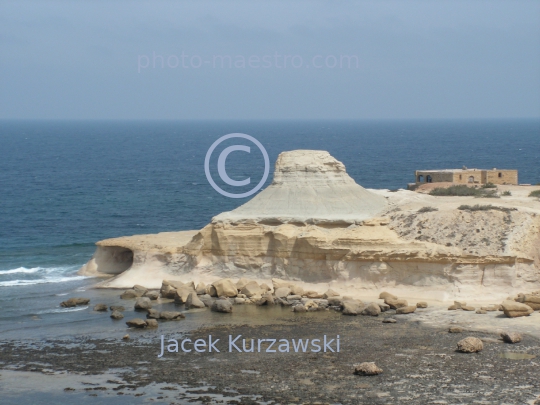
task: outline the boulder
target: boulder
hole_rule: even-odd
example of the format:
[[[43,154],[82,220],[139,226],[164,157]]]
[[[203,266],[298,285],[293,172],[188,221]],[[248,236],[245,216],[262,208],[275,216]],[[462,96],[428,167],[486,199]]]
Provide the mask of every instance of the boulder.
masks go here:
[[[230,279],[221,279],[211,284],[215,287],[216,291],[218,297],[236,297],[238,293],[236,286]]]
[[[397,322],[396,319],[392,318],[386,318],[381,322],[386,323],[395,323]]]
[[[474,353],[479,352],[483,350],[483,342],[479,339],[475,337],[467,337],[467,338],[460,340],[457,344],[458,351],[465,353]]]
[[[152,308],[152,305],[150,299],[146,297],[141,297],[136,300],[134,307],[135,310],[147,310]]]
[[[120,296],[121,299],[133,299],[141,297],[144,295],[144,291],[139,291],[131,289],[124,291]]]
[[[304,295],[304,291],[302,287],[295,285],[290,285],[289,287],[291,290],[291,294],[295,295],[299,295],[300,296]]]
[[[188,296],[186,301],[184,306],[188,309],[193,308],[205,308],[205,304],[204,303],[198,296],[196,292],[191,292]]]
[[[306,312],[307,310],[304,306],[303,304],[297,304],[292,307],[292,311],[295,312]]]
[[[288,287],[280,287],[274,290],[275,291],[274,295],[279,298],[284,298],[288,296],[291,292],[290,288]]]
[[[159,298],[160,294],[158,291],[147,291],[144,295],[144,297],[146,297],[150,299],[151,300],[157,300]]]
[[[236,297],[235,299],[234,297],[234,304],[237,305],[245,304],[246,300],[245,298],[240,298]]]
[[[515,317],[528,316],[534,311],[531,307],[525,304],[519,303],[514,301],[506,300],[501,304],[505,315],[508,317],[514,318]]]
[[[323,295],[324,300],[325,299],[329,299],[327,298],[333,297],[340,296],[340,294],[333,290],[332,289],[328,289]]]
[[[125,334],[122,339],[125,340],[129,340],[130,339],[130,335],[129,334]]]
[[[482,309],[478,309],[477,311],[476,309],[476,314],[486,314],[487,312],[486,310]]]
[[[385,303],[390,306],[391,309],[396,309],[408,306],[408,302],[406,300],[402,299],[394,299],[390,297],[388,297],[384,299],[384,301]]]
[[[279,288],[286,287],[290,288],[290,282],[288,281],[275,278],[273,278],[272,281],[272,283],[274,291]]]
[[[266,284],[264,283],[260,285],[260,289],[264,291],[262,292],[266,291],[269,291],[273,290]]]
[[[514,332],[504,332],[500,334],[504,342],[514,344],[514,343],[518,343],[522,341],[522,335],[518,333]]]
[[[127,323],[128,327],[141,328],[145,328],[147,325],[146,321],[140,318],[135,318],[126,322],[126,325]]]
[[[245,278],[240,278],[235,284],[238,291],[241,291],[249,282],[249,280]]]
[[[314,311],[318,310],[318,306],[316,302],[312,300],[307,300],[303,305],[306,310],[309,311]]]
[[[226,299],[217,299],[212,305],[211,310],[215,312],[227,313],[231,313],[233,309],[233,307],[230,301]]]
[[[73,307],[85,305],[89,305],[90,299],[84,298],[69,298],[69,299],[60,303],[60,306],[68,308]]]
[[[146,320],[147,326],[147,328],[158,328],[158,321],[155,319],[148,319]]]
[[[320,293],[315,291],[308,291],[303,294],[308,298],[313,299],[319,298],[323,298],[323,294]]]
[[[386,312],[386,311],[390,310],[390,306],[388,304],[382,303],[378,303],[379,307],[382,312]]]
[[[498,305],[491,305],[489,306],[481,309],[485,309],[487,311],[497,311],[498,309]]]
[[[212,297],[218,297],[217,291],[215,287],[212,285],[207,285],[206,288],[206,295],[208,295]]]
[[[472,306],[464,305],[462,305],[461,308],[462,310],[467,311],[475,311],[476,308]]]
[[[260,287],[257,282],[253,281],[250,281],[242,288],[241,293],[245,295],[246,295],[246,297],[250,298],[258,294],[262,295],[262,291]]]
[[[188,297],[191,293],[196,293],[194,290],[186,286],[184,286],[177,289],[176,290],[174,295],[174,299],[175,303],[182,304],[186,302]]]
[[[210,296],[211,295],[205,294],[197,297],[203,302],[206,307],[211,307],[215,299]]]
[[[197,295],[202,295],[206,294],[206,286],[203,282],[199,282],[196,287],[195,292],[196,290]]]
[[[113,310],[110,316],[112,319],[119,320],[124,318],[124,316],[120,311],[114,310]]]
[[[448,331],[450,333],[461,333],[463,332],[463,328],[456,326],[451,326]]]
[[[147,292],[149,290],[145,287],[140,285],[134,285],[132,288],[133,290],[142,292],[143,294]]]
[[[381,374],[384,371],[378,367],[374,362],[365,362],[354,366],[355,367],[354,374],[357,375],[369,376]]]
[[[111,311],[117,311],[121,312],[125,311],[125,307],[121,306],[111,306],[109,307]]]
[[[160,312],[155,309],[148,309],[147,312],[146,318],[149,319],[159,319],[160,317]]]
[[[378,304],[373,302],[372,302],[366,306],[361,313],[362,315],[373,316],[379,316],[379,315],[381,312],[381,310]]]
[[[273,305],[275,304],[274,299],[271,293],[269,292],[267,292],[263,294],[261,298],[257,303],[257,305],[261,306],[264,305]]]
[[[160,291],[162,297],[170,299],[174,298],[177,289],[181,287],[185,287],[184,283],[180,281],[167,280],[163,280],[162,285]]]
[[[183,313],[175,311],[161,311],[160,314],[159,319],[168,320],[177,320],[185,318],[185,316]]]
[[[396,310],[396,314],[408,314],[413,313],[416,311],[417,307],[413,305],[409,306],[406,306],[397,308]]]
[[[448,308],[448,310],[456,310],[461,308],[458,308],[454,303],[452,306],[451,304]]]
[[[343,309],[342,314],[345,315],[357,315],[363,311],[364,307],[364,305],[362,301],[358,300],[345,300],[347,301],[343,301],[342,305]]]
[[[385,299],[389,298],[393,300],[397,300],[398,298],[398,297],[390,293],[386,292],[381,292],[379,296],[379,299],[387,300]]]
[[[428,303],[426,302],[418,302],[416,305],[417,308],[426,308],[428,307]]]
[[[455,305],[457,309],[462,309],[462,307],[468,305],[464,302],[454,301],[454,305]]]
[[[95,311],[100,312],[104,312],[108,311],[108,308],[106,304],[100,303],[101,304],[96,304],[93,309]]]
[[[534,310],[540,310],[540,295],[524,294],[519,294],[517,299],[516,300],[516,301],[524,304],[529,306],[530,307]]]
[[[327,298],[329,305],[334,306],[339,306],[341,307],[343,303],[343,298],[338,296],[333,296],[335,297],[331,297]]]

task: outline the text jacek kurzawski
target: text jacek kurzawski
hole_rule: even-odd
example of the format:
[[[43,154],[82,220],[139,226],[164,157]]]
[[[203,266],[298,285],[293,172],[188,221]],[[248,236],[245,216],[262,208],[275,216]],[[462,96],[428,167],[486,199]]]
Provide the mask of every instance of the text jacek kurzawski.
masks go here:
[[[314,353],[321,352],[340,352],[340,339],[339,335],[327,337],[327,335],[323,335],[322,338],[310,339],[272,339],[268,338],[260,339],[253,338],[247,339],[242,337],[242,335],[229,335],[227,341],[221,341],[213,338],[210,334],[207,339],[198,339],[194,340],[187,338],[179,341],[175,339],[171,339],[165,340],[164,335],[161,335],[161,350],[158,358],[162,357],[165,352],[174,353],[182,352],[186,353],[199,352],[197,353],[210,352],[261,353],[282,353],[297,352],[295,353],[310,352]]]

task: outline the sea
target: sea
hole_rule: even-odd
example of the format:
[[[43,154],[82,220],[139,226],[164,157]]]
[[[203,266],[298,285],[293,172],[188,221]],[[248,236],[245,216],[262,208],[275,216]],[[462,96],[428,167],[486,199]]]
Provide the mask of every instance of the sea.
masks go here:
[[[86,308],[64,309],[58,306],[63,297],[86,294],[97,280],[77,275],[77,270],[90,259],[98,240],[119,236],[203,228],[216,214],[236,208],[253,197],[231,198],[223,195],[211,186],[205,173],[205,158],[210,147],[223,136],[229,134],[246,134],[256,139],[268,154],[270,166],[263,188],[272,182],[273,165],[280,152],[298,149],[325,150],[345,164],[348,174],[359,184],[366,188],[399,189],[414,181],[414,170],[454,168],[498,168],[519,170],[519,183],[540,184],[540,120],[316,121],[13,121],[0,121],[0,337],[15,337],[36,329],[36,320],[44,320],[68,334],[76,325],[76,317],[70,318],[69,314]],[[247,192],[263,180],[265,165],[262,150],[245,138],[230,138],[218,144],[209,158],[208,172],[219,188],[231,193]],[[226,159],[226,171],[231,180],[249,180],[249,184],[241,187],[232,186],[220,178],[217,168],[220,154],[225,147],[244,144],[244,150],[233,150]]]

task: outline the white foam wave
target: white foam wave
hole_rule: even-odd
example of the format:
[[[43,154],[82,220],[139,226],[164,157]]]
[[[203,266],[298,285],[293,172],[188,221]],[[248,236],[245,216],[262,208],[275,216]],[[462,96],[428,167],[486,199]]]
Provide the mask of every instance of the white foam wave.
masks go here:
[[[0,275],[13,274],[21,273],[30,274],[38,272],[43,269],[41,267],[31,268],[19,267],[19,268],[8,270],[4,270],[0,271]]]
[[[51,313],[59,313],[74,312],[84,310],[90,308],[87,306],[81,306],[79,307],[69,308],[53,309],[41,311],[37,312],[38,315],[42,314]]]
[[[47,277],[42,279],[28,280],[15,280],[0,282],[0,287],[23,286],[34,285],[39,284],[56,283],[67,282],[81,280],[87,278],[83,276],[74,276],[72,277]]]

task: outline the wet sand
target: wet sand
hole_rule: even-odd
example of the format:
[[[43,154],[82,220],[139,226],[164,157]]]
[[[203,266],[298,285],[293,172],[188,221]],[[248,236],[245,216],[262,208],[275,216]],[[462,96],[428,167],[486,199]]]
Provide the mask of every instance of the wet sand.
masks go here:
[[[0,386],[7,404],[19,404],[31,392],[44,392],[40,403],[103,403],[244,404],[360,404],[447,404],[470,403],[488,404],[519,403],[540,403],[540,339],[526,334],[521,343],[511,345],[502,342],[496,334],[485,332],[448,333],[447,326],[420,324],[421,311],[410,315],[395,315],[390,311],[378,317],[350,317],[331,311],[296,314],[285,308],[239,308],[235,314],[212,314],[220,318],[206,318],[205,325],[190,331],[181,326],[184,321],[161,323],[159,330],[129,330],[131,340],[121,341],[121,335],[104,339],[88,337],[26,341],[5,340],[1,343]],[[340,334],[340,353],[240,353],[227,351],[219,353],[167,353],[159,359],[161,333],[168,339],[207,339],[208,334],[227,342],[229,335],[251,338],[303,339]],[[480,337],[484,342],[484,350],[476,354],[464,354],[455,351],[457,342],[467,336]],[[377,376],[359,376],[353,374],[354,364],[373,360],[384,372]],[[242,310],[258,312],[258,318],[242,316]],[[397,324],[381,323],[385,317],[395,317]],[[21,381],[23,375],[29,382],[17,389],[15,381]]]

